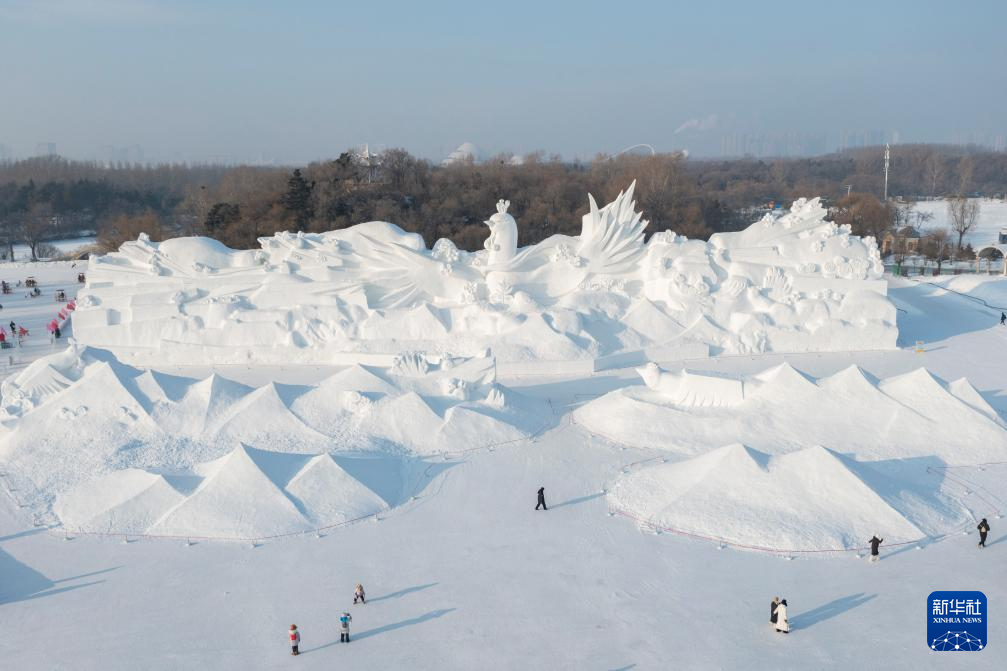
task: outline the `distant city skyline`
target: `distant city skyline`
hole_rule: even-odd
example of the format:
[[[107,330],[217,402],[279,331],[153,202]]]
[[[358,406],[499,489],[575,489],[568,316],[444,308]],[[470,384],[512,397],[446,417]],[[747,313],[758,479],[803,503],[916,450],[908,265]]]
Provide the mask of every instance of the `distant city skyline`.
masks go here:
[[[1007,151],[1007,135],[956,132],[948,140],[903,140],[900,131],[869,130],[804,133],[793,131],[726,134],[720,136],[720,151],[714,154],[689,154],[696,158],[791,158],[817,156],[863,147],[920,143],[979,147],[994,151]],[[141,145],[103,145],[81,155],[63,153],[55,142],[36,142],[33,151],[19,153],[6,143],[0,143],[0,161],[11,161],[42,156],[57,155],[72,160],[93,161],[105,165],[122,164],[200,163],[264,166],[295,165],[310,162],[285,160],[265,154],[184,156],[180,152],[168,157],[148,155]],[[542,148],[521,152],[488,149],[476,143],[465,141],[458,146],[432,155],[420,156],[434,163],[441,163],[455,155],[462,144],[471,145],[477,150],[476,160],[485,160],[502,153],[522,157],[537,151],[549,156],[553,153]],[[366,142],[334,149],[331,153],[311,160],[334,158],[343,152],[370,145],[371,152],[379,152],[390,147]],[[587,160],[599,153],[615,154],[622,150],[607,152],[593,152],[585,156],[562,157],[566,160]],[[688,149],[684,147],[654,148],[659,152],[674,152]]]
[[[0,161],[55,151],[69,158],[111,162],[199,162],[297,164],[333,157],[351,146],[400,147],[437,163],[465,141],[489,154],[543,152],[581,161],[643,142],[660,151],[687,150],[693,157],[792,156],[824,153],[874,142],[976,144],[1004,151],[1007,134],[1007,43],[1000,33],[1007,20],[1006,3],[980,0],[961,8],[933,1],[849,2],[839,7],[785,0],[769,3],[639,3],[625,9],[587,0],[574,8],[516,0],[504,7],[452,1],[279,4],[230,0],[160,2],[152,0],[0,0],[0,59],[9,64],[0,80]]]

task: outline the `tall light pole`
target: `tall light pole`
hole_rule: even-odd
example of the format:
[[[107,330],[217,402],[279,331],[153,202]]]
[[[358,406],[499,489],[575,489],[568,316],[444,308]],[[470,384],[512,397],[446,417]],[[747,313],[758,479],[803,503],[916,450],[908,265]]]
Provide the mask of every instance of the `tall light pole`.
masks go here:
[[[885,180],[884,185],[884,201],[887,202],[888,198],[889,162],[890,164],[890,145],[886,143],[884,162],[884,176]]]

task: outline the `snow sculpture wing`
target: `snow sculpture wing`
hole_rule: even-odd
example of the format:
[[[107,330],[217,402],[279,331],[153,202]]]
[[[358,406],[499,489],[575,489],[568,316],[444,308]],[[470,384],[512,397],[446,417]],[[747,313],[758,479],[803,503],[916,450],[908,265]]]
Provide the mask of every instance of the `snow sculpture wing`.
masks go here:
[[[397,243],[374,240],[362,235],[364,239],[371,243],[367,249],[358,252],[365,266],[368,270],[365,285],[369,305],[375,309],[407,308],[438,299],[458,300],[462,296],[465,284],[480,277],[469,268],[456,260],[434,258],[427,250],[417,251]]]
[[[589,195],[590,211],[582,218],[582,232],[576,254],[587,261],[587,271],[598,274],[615,274],[629,272],[636,268],[644,253],[644,231],[649,222],[643,219],[641,213],[636,212],[633,197],[636,182],[634,181],[625,193],[621,192],[615,201],[599,209],[593,196]]]

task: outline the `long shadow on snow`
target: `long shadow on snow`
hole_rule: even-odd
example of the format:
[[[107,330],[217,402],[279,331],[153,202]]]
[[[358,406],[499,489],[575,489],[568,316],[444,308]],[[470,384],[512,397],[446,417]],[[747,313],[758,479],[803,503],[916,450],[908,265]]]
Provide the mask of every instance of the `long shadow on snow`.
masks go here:
[[[577,505],[600,497],[605,496],[604,491],[572,499],[553,505],[551,509],[555,509],[567,506]]]
[[[355,634],[351,630],[351,641],[356,641],[398,629],[420,624],[426,621],[439,618],[458,609],[450,608],[431,611],[417,617],[378,627]],[[332,641],[323,645],[307,650],[301,651],[301,655],[322,650],[339,644],[339,641]]]
[[[57,525],[46,525],[48,526],[37,527],[30,529],[28,529],[5,536],[0,537],[0,542],[12,540],[19,538],[37,534],[49,530]]]
[[[409,587],[395,592],[383,595],[379,597],[368,599],[368,603],[372,603],[385,600],[399,598],[406,595],[433,587],[440,583],[435,582],[426,584]]]
[[[423,623],[430,620],[439,618],[447,614],[456,610],[456,608],[449,608],[432,611],[419,616],[398,622],[385,625],[361,632],[354,637],[358,640],[374,636],[391,631]]]
[[[866,596],[862,593],[858,593],[836,599],[823,605],[790,618],[790,624],[795,628],[807,628],[853,609],[875,598],[878,594],[873,594]]]
[[[120,567],[111,568],[56,580],[52,580],[0,549],[0,605],[36,599],[102,583],[104,579],[96,581],[56,588],[57,584],[112,571]]]

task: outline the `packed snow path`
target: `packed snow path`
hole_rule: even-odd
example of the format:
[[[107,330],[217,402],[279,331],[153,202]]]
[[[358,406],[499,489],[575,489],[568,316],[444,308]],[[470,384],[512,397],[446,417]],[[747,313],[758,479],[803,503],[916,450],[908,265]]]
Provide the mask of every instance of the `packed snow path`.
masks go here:
[[[36,359],[64,348],[68,337],[72,336],[71,322],[67,322],[61,340],[54,340],[45,327],[66,304],[55,300],[56,291],[64,291],[68,300],[73,300],[81,286],[77,281],[77,273],[86,271],[86,262],[59,261],[36,263],[0,263],[0,279],[10,284],[12,293],[0,296],[0,324],[7,333],[7,338],[10,343],[10,321],[30,331],[19,347],[14,339],[14,348],[0,350],[0,375],[6,376],[21,369]],[[36,279],[40,293],[37,297],[29,295],[30,290],[23,284],[30,276]]]

